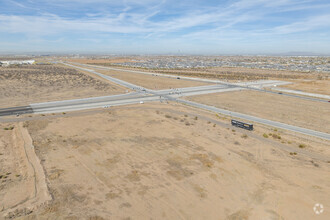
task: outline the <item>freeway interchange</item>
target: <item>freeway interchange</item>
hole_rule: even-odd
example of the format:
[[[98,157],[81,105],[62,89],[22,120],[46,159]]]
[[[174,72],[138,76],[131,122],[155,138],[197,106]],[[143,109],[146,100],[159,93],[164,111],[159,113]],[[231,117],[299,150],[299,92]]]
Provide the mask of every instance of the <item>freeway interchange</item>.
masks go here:
[[[180,97],[223,92],[236,91],[246,89],[256,90],[262,92],[267,92],[276,93],[262,88],[286,84],[288,82],[268,80],[262,80],[254,82],[242,83],[230,83],[217,80],[204,79],[189,77],[180,77],[179,79],[213,83],[212,85],[174,89],[158,90],[152,90],[112,77],[108,76],[87,68],[90,67],[101,69],[106,69],[123,71],[125,70],[108,67],[97,67],[88,65],[73,63],[62,63],[62,64],[84,71],[94,74],[104,79],[134,91],[130,93],[117,95],[90,98],[31,104],[27,106],[0,109],[0,116],[18,115],[25,114],[45,114],[50,113],[74,111],[112,106],[124,105],[158,101],[172,101],[229,116],[274,127],[320,138],[330,140],[330,134],[273,121],[244,114],[230,111],[198,103],[180,99]],[[289,94],[284,94],[286,95],[316,101],[326,102],[325,100]],[[178,79],[178,76],[163,74],[155,74],[158,76]],[[148,75],[156,75],[151,73],[129,70],[124,71]]]

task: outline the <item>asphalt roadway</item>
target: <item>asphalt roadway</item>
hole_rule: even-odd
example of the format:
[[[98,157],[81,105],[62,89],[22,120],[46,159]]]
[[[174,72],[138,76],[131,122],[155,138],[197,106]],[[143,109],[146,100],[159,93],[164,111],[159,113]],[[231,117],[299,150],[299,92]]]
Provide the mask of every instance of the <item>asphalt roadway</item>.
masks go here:
[[[230,111],[198,103],[185,100],[178,99],[177,102],[199,108],[219,113],[225,115],[253,122],[255,122],[269,126],[291,131],[311,136],[318,137],[323,139],[330,140],[330,134],[317,131],[309,129],[299,127],[282,123],[265,119],[248,115],[240,113]]]
[[[218,84],[225,85],[231,87],[238,87],[242,89],[246,89],[274,94],[303,99],[306,100],[320,102],[328,102],[328,100],[324,100],[323,97],[314,96],[310,97],[306,97],[309,95],[297,92],[291,92],[295,90],[287,90],[283,92],[279,92],[268,90],[262,88],[269,87],[291,84],[291,82],[280,81],[274,80],[263,80],[248,82],[233,83],[229,83],[224,81],[211,79],[206,79],[191,77],[175,75],[164,74],[158,73],[153,73],[134,70],[129,70],[117,68],[109,67],[105,67],[87,64],[83,64],[71,62],[68,63],[74,64],[80,66],[88,67],[96,69],[108,70],[112,70],[124,72],[128,72],[147,75],[170,78],[185,80],[202,82]],[[92,69],[88,71],[93,71]],[[80,68],[75,66],[73,67]],[[69,64],[63,63],[67,65]]]
[[[102,107],[107,108],[111,106],[133,104],[154,101],[160,101],[163,99],[180,103],[202,109],[226,115],[248,121],[255,122],[274,127],[320,138],[330,140],[330,134],[299,127],[278,122],[226,110],[189,101],[179,99],[179,97],[211,93],[248,89],[249,87],[239,85],[227,84],[220,84],[204,86],[183,88],[179,89],[162,90],[156,91],[147,89],[109,76],[104,75],[93,70],[75,66],[70,64],[65,64],[72,67],[80,69],[97,75],[112,82],[136,91],[132,93],[110,96],[60,101],[43,103],[31,104],[28,106],[0,109],[0,116],[34,113],[41,114],[59,112],[74,111],[88,109],[98,108]],[[251,83],[254,87],[271,86],[276,82],[261,81],[260,83],[256,82]]]
[[[24,114],[28,114],[33,113],[33,108],[32,110],[31,106],[20,106],[22,107],[18,107],[4,108],[0,109],[0,116],[7,116],[19,114],[19,115]]]
[[[177,97],[189,96],[199,94],[203,94],[223,92],[237,90],[237,88],[229,88],[225,86],[219,85],[211,85],[209,86],[191,87],[179,89],[163,90],[155,91],[145,90],[142,88],[137,88],[138,92],[108,96],[98,97],[79,99],[59,101],[51,102],[39,103],[31,104],[28,106],[0,109],[0,116],[16,115],[35,113],[41,114],[61,112],[72,111],[96,108],[108,107],[118,105],[136,104],[142,102],[158,101],[166,99],[170,99],[175,101]]]

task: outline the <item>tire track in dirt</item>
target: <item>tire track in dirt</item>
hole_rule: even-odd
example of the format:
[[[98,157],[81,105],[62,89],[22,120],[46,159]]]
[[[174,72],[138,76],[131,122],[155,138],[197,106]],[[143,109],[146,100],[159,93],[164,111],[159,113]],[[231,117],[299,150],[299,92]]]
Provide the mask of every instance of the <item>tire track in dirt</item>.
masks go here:
[[[20,215],[20,212],[32,211],[36,208],[45,203],[53,199],[52,198],[48,190],[48,187],[46,183],[46,179],[44,171],[39,159],[35,153],[34,148],[31,137],[28,132],[21,121],[18,125],[17,137],[21,139],[23,143],[22,148],[23,153],[24,151],[25,158],[29,166],[28,170],[28,174],[29,178],[32,178],[33,186],[33,192],[30,197],[22,201],[11,207],[4,212],[4,217],[8,217],[13,216],[14,218],[16,214]]]

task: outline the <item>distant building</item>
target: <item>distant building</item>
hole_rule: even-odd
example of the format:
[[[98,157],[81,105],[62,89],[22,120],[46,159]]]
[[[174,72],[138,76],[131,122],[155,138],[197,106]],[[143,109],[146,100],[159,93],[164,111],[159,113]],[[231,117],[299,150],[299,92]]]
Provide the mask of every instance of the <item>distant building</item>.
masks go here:
[[[4,66],[17,65],[31,65],[35,63],[35,60],[12,60],[8,61],[0,61],[0,66]]]

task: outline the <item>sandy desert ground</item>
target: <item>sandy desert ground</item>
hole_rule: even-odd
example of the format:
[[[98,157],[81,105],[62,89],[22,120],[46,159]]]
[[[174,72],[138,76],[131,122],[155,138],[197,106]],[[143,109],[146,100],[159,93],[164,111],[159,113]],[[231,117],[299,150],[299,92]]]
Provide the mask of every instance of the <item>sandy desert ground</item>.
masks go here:
[[[197,82],[195,81],[180,79],[175,79],[171,78],[148,75],[142,74],[123,71],[111,70],[104,70],[88,66],[87,68],[91,70],[93,70],[99,73],[123,80],[130,83],[144,87],[149,89],[158,90],[175,88],[194,87],[196,86],[211,85],[210,83]],[[84,71],[80,71],[88,75],[92,75],[91,73]],[[76,68],[70,67],[68,67],[74,69]],[[99,77],[101,80],[103,79]]]
[[[321,203],[326,207],[330,206],[330,184],[329,179],[330,163],[322,158],[329,158],[329,143],[317,140],[310,146],[317,145],[316,158],[310,159],[308,150],[299,148],[261,135],[268,130],[257,126],[254,133],[230,127],[228,119],[222,119],[214,114],[171,103],[167,104],[150,104],[118,107],[89,114],[71,113],[65,116],[55,115],[28,118],[32,121],[1,125],[0,165],[0,175],[8,176],[1,183],[0,193],[4,207],[0,208],[0,215],[5,213],[9,217],[24,219],[129,219],[319,219],[328,219],[330,213],[326,211],[318,217],[313,211],[314,203]],[[24,165],[24,160],[6,160],[10,157],[15,158],[14,154],[22,144],[19,140],[19,131],[28,130],[32,138],[36,154],[40,160],[46,177],[46,181],[52,200],[33,208],[7,212],[11,204],[8,188],[13,187],[26,189],[25,174],[30,172],[19,167]],[[18,148],[8,148],[16,142]],[[292,154],[296,147],[298,154]],[[24,199],[27,194],[19,196]],[[288,133],[286,138],[292,138]]]
[[[330,145],[328,141],[256,124],[253,133],[231,126],[228,117],[169,102],[169,104],[153,103],[67,113],[2,118],[18,122],[0,123],[0,219],[190,219],[329,219],[330,195]],[[77,98],[123,93],[127,90],[86,72],[81,72],[59,65],[20,68],[0,69],[0,94],[1,106],[21,105],[36,102]],[[234,92],[195,96],[187,99],[202,103],[325,132],[330,132],[330,112],[328,104],[251,91]],[[94,70],[151,89],[163,89],[207,85],[203,83],[116,71]],[[311,92],[328,94],[327,80],[312,80],[307,81],[299,79],[301,84],[289,88],[305,90]],[[316,203],[324,204],[325,212],[320,215],[314,214],[313,207]],[[247,79],[251,77],[264,77],[262,72],[245,74],[236,70]],[[128,62],[120,57],[116,62]]]
[[[67,99],[84,98],[98,96],[112,95],[117,94],[124,93],[127,89],[103,81],[75,70],[57,65],[35,65],[31,66],[9,67],[0,67],[0,104],[1,108],[18,106],[41,102],[63,100]]]
[[[330,95],[330,79],[326,80],[298,80],[292,81],[294,83],[292,84],[281,86],[289,89],[298,90],[299,90],[307,92],[319,94]]]
[[[27,200],[33,193],[33,182],[32,177],[28,175],[29,171],[29,166],[28,162],[25,158],[25,155],[21,148],[24,144],[16,124],[1,124],[0,141],[0,202],[0,211],[5,210],[11,207],[15,206],[23,201]],[[8,131],[3,129],[8,128]],[[25,186],[23,190],[21,187]]]
[[[95,69],[97,72],[117,78],[137,85],[142,86],[149,89],[160,90],[165,89],[176,88],[193,87],[198,86],[209,85],[211,84],[207,83],[192,81],[181,79],[166,78],[157,76],[150,76],[148,75],[135,73],[119,71],[109,70],[110,71],[106,70]],[[88,69],[92,69],[94,68],[90,68]]]
[[[131,58],[123,57],[113,57],[112,59],[106,58],[103,59],[98,57],[94,57],[96,58],[85,58],[67,59],[67,60],[71,62],[76,62],[85,64],[94,63],[105,63],[109,64],[116,63],[135,62],[137,61],[133,61]]]
[[[280,95],[254,91],[249,91],[244,90],[240,91],[203,95],[190,97],[185,98],[189,100],[217,107],[263,118],[281,122],[293,125],[330,133],[330,112],[329,103],[324,103],[313,101],[305,100],[298,98],[282,96]]]

